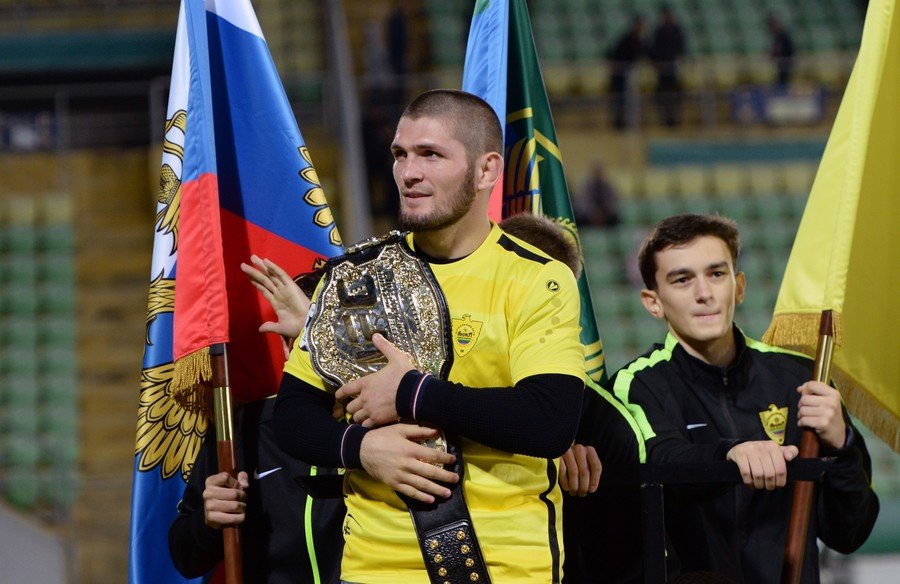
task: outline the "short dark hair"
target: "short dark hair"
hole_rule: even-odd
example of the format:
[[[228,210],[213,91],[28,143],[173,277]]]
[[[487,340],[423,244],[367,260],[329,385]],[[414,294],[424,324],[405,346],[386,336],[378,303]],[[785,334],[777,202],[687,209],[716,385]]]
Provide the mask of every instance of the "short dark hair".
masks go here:
[[[470,165],[480,156],[489,152],[496,152],[503,156],[503,133],[496,113],[488,103],[476,95],[464,91],[449,89],[435,89],[419,94],[406,108],[400,118],[418,119],[422,117],[436,118],[447,121],[455,139],[459,140],[466,148]]]
[[[547,217],[525,212],[504,219],[500,224],[502,230],[536,247],[554,259],[563,263],[571,269],[576,279],[580,277],[582,269],[582,257],[576,241],[571,237],[554,221]]]
[[[712,236],[721,239],[727,246],[731,254],[734,269],[738,270],[738,259],[740,252],[740,237],[736,222],[720,215],[704,214],[681,214],[664,219],[655,225],[643,242],[638,257],[639,268],[646,289],[657,290],[656,273],[657,268],[656,254],[674,246],[684,245],[699,237]]]

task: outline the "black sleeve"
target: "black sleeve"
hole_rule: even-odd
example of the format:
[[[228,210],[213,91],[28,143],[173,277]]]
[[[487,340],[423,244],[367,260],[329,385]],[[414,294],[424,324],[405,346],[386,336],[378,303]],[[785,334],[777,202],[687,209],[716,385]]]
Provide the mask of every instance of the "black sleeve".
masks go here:
[[[879,500],[871,488],[871,461],[863,438],[851,423],[845,411],[844,415],[848,433],[846,444],[838,451],[822,451],[824,456],[838,456],[824,477],[817,499],[818,536],[828,547],[847,555],[858,549],[866,540],[872,531],[879,512]]]
[[[639,445],[641,437],[637,435],[626,417],[613,403],[614,397],[602,388],[588,385],[584,390],[583,407],[576,442],[594,447],[603,463],[640,463],[640,450]]]
[[[584,383],[579,377],[561,374],[546,374],[531,376],[520,381],[513,387],[485,388],[472,388],[447,381],[439,380],[417,371],[409,371],[402,380],[397,392],[397,412],[402,417],[411,417],[417,421],[434,424],[448,432],[460,435],[490,447],[514,453],[546,458],[558,458],[570,447],[574,439],[580,415]]]
[[[208,432],[188,480],[182,499],[177,506],[178,513],[168,532],[169,551],[175,568],[186,578],[200,577],[208,572],[223,560],[224,552],[222,532],[208,527],[205,523],[204,514],[203,493],[206,478],[216,472],[215,432]]]
[[[362,468],[359,456],[361,441],[368,430],[360,425],[337,421],[331,416],[335,400],[333,396],[285,372],[276,401],[272,423],[276,442],[283,451],[310,464],[327,467]]]

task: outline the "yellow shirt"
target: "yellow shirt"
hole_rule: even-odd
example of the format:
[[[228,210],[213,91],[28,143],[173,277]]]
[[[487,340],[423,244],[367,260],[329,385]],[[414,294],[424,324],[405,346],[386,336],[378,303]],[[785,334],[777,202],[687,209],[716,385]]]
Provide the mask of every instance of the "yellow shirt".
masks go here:
[[[447,300],[452,324],[453,365],[448,380],[470,387],[512,387],[523,378],[539,374],[562,374],[583,377],[583,348],[579,340],[579,294],[571,270],[534,247],[507,234],[495,225],[487,238],[473,254],[454,262],[430,264]],[[557,483],[557,461],[504,452],[464,438],[459,441],[464,458],[464,493],[490,575],[495,583],[551,582],[562,571],[561,493]],[[345,545],[341,579],[368,584],[429,583],[407,507],[389,487],[372,478],[363,470],[349,471],[345,485],[348,512],[344,524]],[[295,347],[284,371],[323,390],[334,392],[313,372],[308,353]]]

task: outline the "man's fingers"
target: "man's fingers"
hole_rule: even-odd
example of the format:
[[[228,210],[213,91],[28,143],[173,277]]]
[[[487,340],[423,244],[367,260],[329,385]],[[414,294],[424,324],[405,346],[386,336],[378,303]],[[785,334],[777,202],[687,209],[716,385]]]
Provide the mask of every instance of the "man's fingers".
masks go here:
[[[602,473],[602,463],[594,447],[588,446],[586,449],[586,456],[590,472],[590,478],[588,488],[588,493],[594,493],[598,489]]]
[[[767,490],[774,490],[777,485],[776,469],[773,457],[769,452],[768,455],[762,456],[760,459],[760,464],[762,471],[762,479],[763,487]]]
[[[292,280],[288,274],[278,265],[268,259],[263,260],[264,265],[270,275],[278,280],[283,282]]]
[[[796,446],[791,445],[789,446],[782,446],[781,448],[783,456],[785,461],[790,462],[798,456],[799,451]]]
[[[567,474],[567,467],[566,458],[570,455],[568,450],[560,459],[559,464],[559,483],[562,490],[566,492],[571,494],[570,490],[570,486]]]
[[[787,469],[785,459],[779,448],[778,450],[773,450],[772,458],[772,462],[774,470],[774,480],[775,488],[779,488],[784,487],[786,483]]]
[[[349,399],[355,398],[360,394],[361,386],[358,382],[358,380],[354,380],[339,388],[335,393],[335,399],[343,401]]]
[[[414,362],[411,356],[405,352],[397,348],[380,333],[376,333],[372,335],[372,341],[376,348],[390,361],[401,360],[405,362],[408,361],[411,367],[414,367]]]
[[[581,497],[585,496],[587,494],[590,483],[590,469],[588,463],[586,449],[583,445],[577,444],[573,449],[578,465],[578,486],[576,490],[576,494]]]
[[[410,440],[415,441],[437,438],[441,433],[438,429],[426,426],[422,426],[417,424],[400,424],[395,428],[402,436]]]

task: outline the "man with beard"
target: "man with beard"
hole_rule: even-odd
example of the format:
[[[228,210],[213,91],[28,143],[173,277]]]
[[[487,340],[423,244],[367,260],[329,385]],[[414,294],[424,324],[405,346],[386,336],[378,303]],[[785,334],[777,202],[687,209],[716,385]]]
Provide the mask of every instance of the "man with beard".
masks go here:
[[[579,295],[572,271],[540,250],[505,233],[486,216],[489,196],[503,169],[501,128],[493,110],[481,99],[461,91],[435,90],[417,96],[401,116],[393,142],[394,174],[400,197],[400,224],[410,231],[407,245],[430,266],[444,294],[455,330],[468,333],[452,335],[453,363],[446,381],[417,370],[409,357],[377,334],[371,339],[388,360],[383,369],[338,388],[328,385],[314,370],[302,341],[293,347],[276,404],[275,436],[283,450],[312,464],[347,467],[342,580],[357,583],[429,582],[424,561],[406,503],[397,494],[428,505],[448,497],[460,476],[437,465],[455,463],[454,455],[419,444],[444,432],[455,436],[464,456],[462,489],[488,574],[471,574],[470,581],[521,582],[560,582],[562,561],[561,506],[557,461],[575,439],[583,390],[583,348],[579,341]],[[345,402],[351,425],[331,418],[335,398]]]

